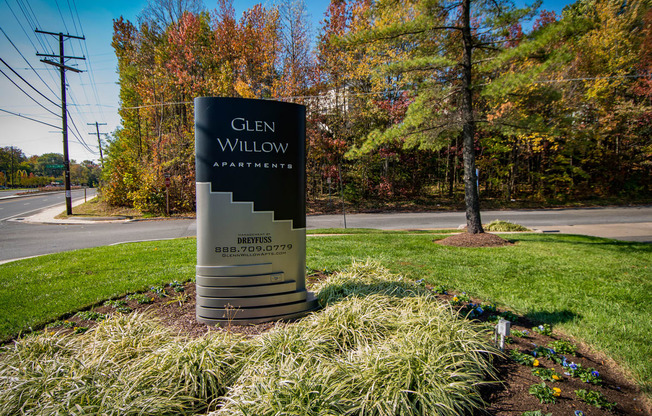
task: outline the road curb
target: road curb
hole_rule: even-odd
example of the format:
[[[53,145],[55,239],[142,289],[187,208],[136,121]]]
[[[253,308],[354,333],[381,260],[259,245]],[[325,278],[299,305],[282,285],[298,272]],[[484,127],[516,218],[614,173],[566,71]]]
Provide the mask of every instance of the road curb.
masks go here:
[[[46,209],[41,211],[36,214],[20,219],[13,219],[13,221],[18,221],[26,223],[41,224],[75,225],[91,224],[99,222],[91,217],[89,217],[89,219],[79,219],[73,218],[57,219],[56,216],[62,213],[66,210],[66,204],[64,203]],[[72,207],[80,205],[89,201],[96,197],[96,195],[88,198],[81,198],[74,201],[73,200]],[[113,220],[115,221],[108,220],[103,222],[124,222],[126,219]]]

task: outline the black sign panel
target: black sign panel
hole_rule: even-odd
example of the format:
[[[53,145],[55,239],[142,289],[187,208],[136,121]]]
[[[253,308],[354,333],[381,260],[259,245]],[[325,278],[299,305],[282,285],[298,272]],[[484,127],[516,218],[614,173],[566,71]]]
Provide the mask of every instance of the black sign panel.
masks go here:
[[[234,202],[254,202],[254,211],[274,211],[274,220],[293,220],[293,228],[305,228],[305,107],[297,104],[253,99],[210,97],[195,98],[196,178],[196,182],[210,182],[212,192],[232,192]]]

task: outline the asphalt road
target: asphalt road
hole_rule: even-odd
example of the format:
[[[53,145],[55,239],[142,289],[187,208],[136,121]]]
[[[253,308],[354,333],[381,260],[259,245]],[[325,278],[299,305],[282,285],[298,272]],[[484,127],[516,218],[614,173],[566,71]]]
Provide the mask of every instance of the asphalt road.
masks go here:
[[[608,207],[561,209],[482,211],[481,216],[485,224],[497,219],[508,221],[545,232],[588,235],[630,241],[652,243],[652,206],[637,206],[635,207]],[[426,213],[361,214],[346,215],[346,227],[351,228],[394,229],[420,229],[457,228],[466,223],[465,212],[432,212]],[[308,228],[344,228],[344,215],[318,215],[308,217]]]
[[[28,216],[49,207],[59,206],[65,203],[65,195],[64,191],[41,194],[37,194],[29,196],[17,195],[17,191],[2,191],[0,194],[0,223],[16,218]],[[73,190],[71,194],[73,201],[88,198],[92,198],[96,193],[96,189],[89,189],[85,190]]]
[[[530,227],[555,226],[567,226],[593,224],[610,224],[641,223],[652,222],[652,206],[639,206],[635,207],[621,207],[562,209],[520,210],[481,211],[483,223],[488,223],[495,219],[504,220]],[[364,214],[346,215],[347,228],[400,229],[417,229],[456,228],[460,225],[466,223],[465,212],[432,212],[428,213],[394,213]],[[308,228],[340,228],[344,226],[343,215],[317,215],[308,217]]]
[[[15,198],[4,198],[8,194],[0,193],[0,262],[12,259],[28,257],[90,247],[94,247],[126,242],[196,236],[195,220],[117,222],[91,221],[87,223],[63,224],[32,223],[26,222],[34,215],[45,210],[51,212],[50,220],[58,213],[65,211],[65,195],[61,193]],[[84,190],[72,192],[73,203],[84,201]],[[94,190],[88,190],[85,197],[90,198],[95,195]]]
[[[36,212],[55,204],[61,213],[65,208],[63,194],[58,194],[58,199],[50,200],[51,196],[10,199],[0,199],[0,262],[8,260],[83,248],[138,241],[196,236],[196,221],[191,219],[137,221],[131,222],[106,222],[100,221],[71,224],[40,224],[28,223],[22,218],[28,218]],[[652,242],[652,206],[635,207],[570,209],[494,211],[483,211],[482,217],[485,224],[495,219],[507,220],[547,232],[558,232],[593,235],[632,241]],[[464,212],[432,212],[420,213],[357,214],[347,216],[347,227],[386,229],[419,229],[456,228],[465,222]],[[307,230],[316,228],[343,228],[343,215],[318,215],[307,217]],[[56,212],[57,208],[48,210]]]

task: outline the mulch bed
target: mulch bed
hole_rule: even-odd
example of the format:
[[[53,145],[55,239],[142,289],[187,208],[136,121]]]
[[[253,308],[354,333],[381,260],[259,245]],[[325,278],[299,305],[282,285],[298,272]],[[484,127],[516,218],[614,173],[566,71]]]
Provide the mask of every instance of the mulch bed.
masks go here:
[[[458,234],[439,240],[435,240],[435,243],[446,246],[465,247],[494,247],[514,245],[514,244],[494,234],[488,233],[482,233],[472,234],[466,232]]]
[[[541,404],[535,397],[528,393],[530,386],[541,383],[540,379],[532,373],[532,368],[517,363],[506,356],[495,359],[495,367],[501,381],[486,387],[482,390],[483,399],[489,404],[486,409],[487,415],[505,416],[519,416],[526,411],[541,410],[544,415],[575,415],[576,409],[588,416],[627,415],[651,415],[649,404],[630,377],[612,361],[597,353],[592,351],[585,345],[579,344],[578,352],[573,356],[568,356],[568,362],[572,361],[586,368],[592,367],[599,372],[603,382],[598,386],[584,383],[578,379],[564,376],[562,381],[553,383],[545,382],[552,387],[559,387],[562,393],[555,404]],[[265,332],[274,327],[275,323],[268,323],[244,326],[214,327],[198,323],[195,319],[195,283],[189,282],[184,285],[181,293],[168,286],[164,296],[150,292],[144,294],[153,302],[149,304],[140,304],[135,300],[126,300],[126,305],[130,310],[151,313],[165,325],[173,328],[183,335],[197,337],[212,331],[227,331],[252,336]],[[506,354],[512,349],[517,349],[522,352],[531,352],[537,345],[546,346],[551,342],[558,339],[569,339],[556,331],[550,336],[545,336],[531,330],[537,324],[519,316],[516,320],[512,317],[512,329],[530,331],[524,338],[511,337],[512,343],[506,345]],[[596,390],[604,394],[608,401],[617,403],[616,408],[610,411],[589,405],[579,400],[575,395],[574,391],[579,389]],[[75,328],[64,329],[65,332],[72,332],[77,328],[89,328],[96,324],[94,321],[85,321],[73,316],[67,319],[75,324]],[[539,358],[541,364],[540,368],[552,368],[562,374],[567,370],[546,358]],[[308,287],[328,277],[322,273],[317,271],[307,278]],[[102,313],[117,313],[112,306],[98,306],[92,310]],[[451,301],[455,294],[440,293],[436,296],[443,301]],[[462,309],[469,309],[470,301],[480,305],[480,300],[472,299],[455,307]],[[477,319],[481,321],[501,312],[497,312],[484,314]],[[59,327],[48,330],[61,330]]]

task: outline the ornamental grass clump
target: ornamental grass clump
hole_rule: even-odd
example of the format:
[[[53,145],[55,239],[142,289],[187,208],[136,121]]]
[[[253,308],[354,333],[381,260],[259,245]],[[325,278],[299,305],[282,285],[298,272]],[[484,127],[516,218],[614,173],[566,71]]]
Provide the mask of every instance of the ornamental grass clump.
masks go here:
[[[270,332],[257,338],[248,366],[223,401],[223,406],[213,415],[262,415],[285,414],[317,415],[326,414],[375,415],[414,415],[418,414],[457,415],[469,414],[483,405],[477,389],[492,375],[491,356],[497,352],[488,342],[489,334],[479,326],[461,318],[449,306],[440,303],[426,291],[372,263],[353,265],[348,272],[333,276],[322,285],[319,295],[325,309],[293,325],[279,325]]]
[[[217,331],[194,339],[177,335],[150,316],[141,314],[117,315],[101,321],[85,333],[76,335],[67,332],[34,334],[18,340],[0,354],[0,415],[48,415],[81,414],[124,415],[162,414],[271,415],[278,414],[309,415],[466,415],[483,406],[478,389],[495,375],[490,361],[497,352],[491,345],[488,330],[459,316],[449,305],[441,303],[425,289],[372,263],[353,265],[347,273],[331,276],[322,286],[318,296],[325,308],[295,323],[277,324],[268,332],[250,338]]]
[[[363,262],[355,262],[343,272],[331,276],[317,288],[320,304],[326,306],[350,296],[361,297],[374,294],[395,297],[407,297],[424,296],[430,293],[427,289],[400,275],[393,274],[387,269],[372,261]]]
[[[142,313],[129,316],[120,315],[103,321],[94,328],[81,335],[63,335],[50,333],[36,334],[17,341],[0,359],[0,415],[104,414],[108,415],[163,414],[191,415],[213,409],[209,406],[216,397],[226,392],[226,388],[233,383],[248,350],[240,338],[228,335],[217,334],[194,340],[177,336]]]

